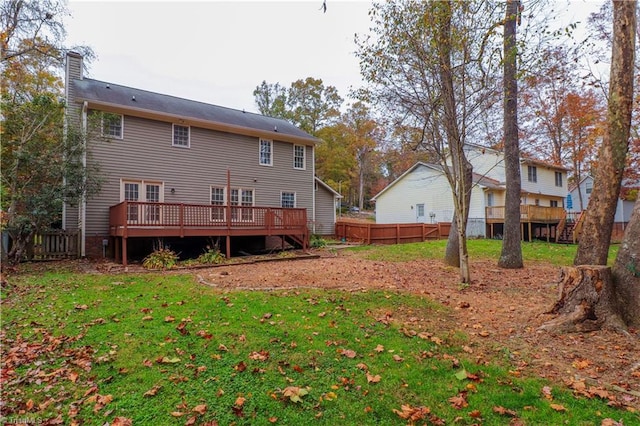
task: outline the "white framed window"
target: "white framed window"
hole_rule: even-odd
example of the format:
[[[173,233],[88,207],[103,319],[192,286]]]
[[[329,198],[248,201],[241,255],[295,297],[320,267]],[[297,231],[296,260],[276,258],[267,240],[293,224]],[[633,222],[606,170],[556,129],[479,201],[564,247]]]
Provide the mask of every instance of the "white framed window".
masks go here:
[[[555,175],[555,186],[558,187],[562,187],[563,185],[563,177],[561,172],[557,172],[556,170]]]
[[[123,115],[119,114],[103,112],[101,115],[101,132],[103,137],[118,139],[123,139]]]
[[[188,126],[173,124],[173,137],[172,146],[182,147],[189,148],[190,146],[190,127]]]
[[[157,182],[138,180],[121,180],[121,200],[125,201],[142,202],[138,203],[129,204],[127,210],[127,223],[132,224],[146,225],[160,223],[162,219],[162,208],[158,205],[151,205],[147,203],[159,203],[163,202],[163,190],[164,184],[161,182]]]
[[[487,206],[492,207],[490,206],[494,206],[494,193],[489,192],[488,194],[487,192]]]
[[[295,208],[296,206],[296,193],[294,192],[287,192],[283,191],[282,193],[281,191],[281,207],[284,208]]]
[[[262,165],[273,166],[273,141],[264,139],[259,139],[259,164]]]
[[[550,207],[558,207],[558,201],[556,200],[550,200]]]
[[[211,186],[211,204],[216,207],[212,208],[211,217],[211,221],[225,221],[226,191],[224,187],[217,187]]]
[[[535,166],[528,166],[528,181],[531,182],[536,183],[537,181],[537,167]]]
[[[305,159],[306,151],[305,146],[301,145],[293,145],[293,163],[294,169],[302,170],[306,169],[306,163]]]
[[[591,193],[593,189],[593,182],[590,180],[586,180],[585,183],[585,190],[586,194],[591,194]]]

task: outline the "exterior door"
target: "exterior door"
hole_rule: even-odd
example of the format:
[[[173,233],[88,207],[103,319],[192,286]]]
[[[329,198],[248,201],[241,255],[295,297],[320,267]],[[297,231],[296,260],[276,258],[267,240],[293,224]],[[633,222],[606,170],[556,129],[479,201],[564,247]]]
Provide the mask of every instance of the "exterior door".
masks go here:
[[[416,222],[419,223],[425,223],[425,205],[423,204],[416,204],[415,211],[416,209]]]

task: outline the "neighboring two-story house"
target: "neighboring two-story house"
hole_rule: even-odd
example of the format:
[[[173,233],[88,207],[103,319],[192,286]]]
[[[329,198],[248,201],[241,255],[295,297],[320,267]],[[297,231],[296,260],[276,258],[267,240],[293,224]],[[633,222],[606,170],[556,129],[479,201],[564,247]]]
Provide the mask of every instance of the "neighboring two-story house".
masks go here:
[[[373,198],[376,204],[376,223],[447,222],[452,220],[454,208],[450,186],[440,166],[421,163],[417,163]],[[521,167],[521,208],[522,234],[525,239],[552,235],[565,216],[564,201],[567,194],[567,169],[561,166],[552,165],[538,160],[523,157],[520,161]],[[500,151],[467,143],[465,150],[467,157],[473,166],[474,173],[467,233],[472,237],[499,237],[503,232],[506,183],[504,163],[504,154]]]
[[[622,185],[621,192],[617,202],[611,241],[620,241],[622,238],[627,225],[630,220],[638,190],[640,187],[640,182],[635,182],[628,180],[623,180]],[[570,205],[567,205],[567,210],[571,218],[577,221],[581,213],[587,210],[593,188],[594,179],[591,175],[587,175],[577,184],[572,185],[569,189]],[[635,191],[635,196],[628,198]]]
[[[160,238],[174,250],[183,252],[215,243],[227,254],[267,247],[273,240],[307,247],[309,233],[333,234],[335,221],[335,199],[340,196],[314,176],[314,151],[318,140],[287,121],[87,78],[83,76],[82,56],[73,52],[68,54],[66,68],[66,92],[68,122],[81,127],[87,135],[87,164],[97,164],[102,182],[100,192],[84,200],[77,206],[64,206],[63,222],[65,229],[81,229],[81,254],[95,258],[109,252],[126,263],[128,257],[139,258],[150,252]]]

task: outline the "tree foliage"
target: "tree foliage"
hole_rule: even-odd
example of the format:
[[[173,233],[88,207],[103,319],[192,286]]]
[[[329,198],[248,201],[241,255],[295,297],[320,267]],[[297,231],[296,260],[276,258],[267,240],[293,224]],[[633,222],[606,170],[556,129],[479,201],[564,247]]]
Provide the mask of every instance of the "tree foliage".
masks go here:
[[[304,80],[293,81],[288,89],[278,83],[270,84],[264,81],[253,91],[254,98],[261,114],[285,119],[295,124],[308,133],[314,135],[322,127],[332,124],[340,115],[340,110],[343,100],[339,95],[337,89],[332,86],[325,86],[322,79],[308,77]]]
[[[12,239],[12,248],[8,254],[10,262],[15,263],[20,261],[33,234],[60,222],[63,202],[73,204],[79,202],[82,197],[92,192],[99,184],[99,178],[94,174],[88,177],[83,162],[85,157],[84,136],[77,127],[64,125],[63,83],[57,75],[61,66],[60,59],[64,29],[60,21],[65,9],[61,4],[52,2],[8,1],[2,5],[2,77],[3,83],[1,91],[2,107],[1,125],[2,151],[2,201],[1,208],[5,215],[3,226],[9,233]]]
[[[395,1],[373,4],[372,15],[374,36],[356,39],[362,74],[369,86],[364,94],[368,100],[382,108],[392,125],[416,130],[397,134],[419,134],[419,143],[434,152],[452,188],[459,239],[457,266],[461,267],[461,281],[470,282],[466,250],[466,227],[471,189],[471,168],[465,156],[464,145],[469,137],[481,138],[483,127],[480,120],[499,95],[494,65],[498,62],[496,46],[496,27],[500,19],[496,3],[481,1],[465,2],[409,1]]]

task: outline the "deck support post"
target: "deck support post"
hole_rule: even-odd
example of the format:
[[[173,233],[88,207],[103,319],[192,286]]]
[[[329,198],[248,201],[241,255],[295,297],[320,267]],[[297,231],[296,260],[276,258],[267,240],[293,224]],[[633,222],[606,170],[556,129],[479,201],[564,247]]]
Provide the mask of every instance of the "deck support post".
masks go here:
[[[121,241],[122,253],[122,265],[126,267],[128,263],[127,254],[127,239],[126,237],[122,237]]]
[[[229,259],[231,258],[231,246],[230,235],[227,235],[226,238],[226,258]]]

